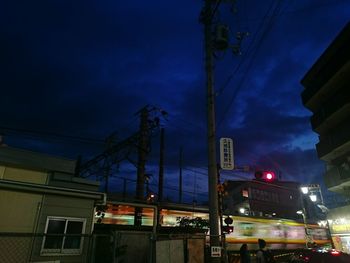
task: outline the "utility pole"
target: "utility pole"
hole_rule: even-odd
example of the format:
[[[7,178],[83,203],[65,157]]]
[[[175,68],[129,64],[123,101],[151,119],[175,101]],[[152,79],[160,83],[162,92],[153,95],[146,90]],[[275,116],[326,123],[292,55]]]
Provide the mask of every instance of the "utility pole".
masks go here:
[[[181,205],[182,201],[182,173],[183,157],[183,151],[182,147],[180,147],[179,160],[179,202]]]
[[[108,194],[109,190],[109,178],[111,175],[111,165],[110,158],[105,158],[103,168],[104,166],[104,170],[105,184],[105,193]],[[112,148],[113,142],[114,144],[116,134],[114,133],[111,134],[111,135],[106,138],[106,150],[108,150],[111,146]]]
[[[139,133],[138,148],[137,174],[136,194],[136,198],[141,201],[144,200],[144,194],[145,172],[145,168],[146,160],[148,145],[148,110],[145,106],[141,111],[140,129]],[[136,207],[135,211],[134,224],[136,226],[141,226],[142,222],[142,208]]]
[[[212,0],[205,0],[205,5],[202,14],[202,20],[204,24],[205,50],[205,62],[206,78],[207,100],[207,126],[208,160],[208,173],[209,207],[210,242],[211,250],[220,247],[220,241],[218,220],[219,215],[218,210],[217,174],[216,159],[216,146],[215,123],[215,96],[213,84],[213,49],[212,26],[212,18],[213,14],[212,7]],[[211,262],[215,262],[219,263],[222,259],[219,257],[211,257]]]
[[[158,194],[158,201],[161,202],[163,198],[163,188],[164,170],[164,128],[161,128],[160,135],[160,150],[159,169],[159,175]]]
[[[123,178],[123,201],[125,201],[126,197],[127,184],[126,183],[126,178]]]

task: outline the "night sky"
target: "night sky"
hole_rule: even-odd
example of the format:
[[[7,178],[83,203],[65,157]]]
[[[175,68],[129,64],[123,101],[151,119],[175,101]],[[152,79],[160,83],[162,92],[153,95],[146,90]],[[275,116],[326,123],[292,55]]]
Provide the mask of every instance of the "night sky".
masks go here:
[[[105,138],[114,132],[121,141],[136,132],[139,125],[138,111],[147,104],[166,111],[169,117],[160,121],[165,130],[165,178],[166,196],[172,198],[177,195],[179,167],[179,148],[183,146],[184,188],[187,199],[202,200],[206,198],[207,186],[206,91],[205,82],[203,25],[198,21],[204,1],[135,1],[80,1],[23,1],[9,0],[0,2],[0,131],[7,145],[75,159],[80,154],[86,160],[102,152]],[[230,44],[237,46],[236,32],[248,32],[239,45],[240,55],[229,50],[215,53],[215,74],[217,138],[230,136],[234,141],[236,164],[276,170],[283,180],[299,181],[303,183],[321,183],[325,166],[317,157],[315,145],[318,141],[317,134],[312,131],[309,121],[311,114],[301,103],[301,79],[350,19],[350,0],[286,0],[280,1],[238,0],[233,3],[222,2],[214,19],[214,24],[221,23],[230,26]],[[155,133],[146,173],[152,174],[149,187],[156,192],[158,179],[159,136]],[[129,189],[134,191],[135,169],[129,162],[123,162],[115,172],[111,191],[121,191],[121,178],[130,178]],[[252,179],[253,173],[225,172],[222,179]]]

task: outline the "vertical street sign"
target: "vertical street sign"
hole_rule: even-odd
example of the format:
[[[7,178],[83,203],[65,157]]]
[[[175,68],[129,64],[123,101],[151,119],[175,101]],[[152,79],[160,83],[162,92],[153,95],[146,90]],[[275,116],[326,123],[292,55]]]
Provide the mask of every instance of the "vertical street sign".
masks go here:
[[[234,168],[234,164],[233,145],[233,140],[230,138],[221,138],[220,141],[220,163],[221,169],[226,170],[233,170]]]

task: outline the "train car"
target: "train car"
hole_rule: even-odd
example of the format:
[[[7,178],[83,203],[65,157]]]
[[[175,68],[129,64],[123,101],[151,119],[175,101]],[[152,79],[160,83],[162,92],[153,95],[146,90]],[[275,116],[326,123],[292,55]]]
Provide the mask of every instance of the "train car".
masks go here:
[[[308,224],[307,227],[308,235],[305,234],[305,225],[296,221],[285,219],[276,219],[242,216],[230,216],[233,220],[233,232],[229,233],[225,235],[228,250],[238,250],[242,243],[249,243],[252,249],[258,249],[257,244],[257,240],[262,237],[269,245],[270,249],[291,249],[302,248],[306,246],[306,243],[312,243],[314,242],[321,246],[331,244],[327,234],[327,229],[318,225]],[[172,210],[167,209],[161,211],[161,226],[171,226],[175,227],[179,225],[177,218],[182,217],[194,218],[197,217],[208,219],[208,214],[206,213]]]
[[[321,246],[327,245],[331,242],[328,237],[327,229],[318,225],[308,224],[305,229],[305,224],[293,220],[273,218],[264,218],[244,216],[235,216],[225,215],[224,217],[230,216],[233,220],[233,232],[225,234],[226,244],[227,250],[238,250],[242,243],[246,243],[250,244],[250,249],[258,249],[257,242],[258,238],[263,238],[267,242],[270,249],[293,249],[305,247],[308,242],[314,242]],[[207,220],[209,216],[206,209],[190,209],[186,207],[176,206],[175,208],[169,207],[160,209],[159,214],[159,223],[161,227],[179,227],[179,219],[184,218],[193,219],[198,217]],[[126,225],[130,226],[134,224],[135,207],[131,205],[114,204],[109,203],[102,222],[105,224]],[[151,207],[144,207],[142,210],[142,226],[153,226],[154,218],[156,215],[156,210]],[[306,228],[309,234],[306,235]]]
[[[308,235],[305,234],[305,225],[295,221],[286,219],[270,219],[250,217],[244,217],[232,216],[233,221],[234,231],[231,233],[226,234],[227,249],[232,250],[238,250],[240,245],[243,243],[249,243],[251,249],[258,249],[257,244],[257,240],[260,238],[264,239],[269,245],[269,249],[293,249],[305,247],[308,242],[312,243],[314,242],[321,246],[331,243],[327,236],[327,230],[317,225],[307,225]]]

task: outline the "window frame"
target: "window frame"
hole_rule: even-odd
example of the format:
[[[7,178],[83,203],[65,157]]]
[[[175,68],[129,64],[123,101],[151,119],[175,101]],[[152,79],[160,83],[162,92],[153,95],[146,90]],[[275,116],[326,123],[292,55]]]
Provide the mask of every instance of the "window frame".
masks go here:
[[[84,239],[83,235],[85,234],[86,224],[86,218],[67,217],[55,216],[47,216],[46,221],[44,236],[42,242],[40,254],[43,256],[62,255],[70,256],[71,255],[80,255],[82,254]],[[44,248],[45,246],[47,232],[50,220],[63,221],[65,221],[65,225],[64,230],[62,244],[60,249],[52,249]],[[67,230],[68,222],[83,222],[80,240],[80,246],[78,249],[74,249],[64,248],[66,237],[65,235]]]

